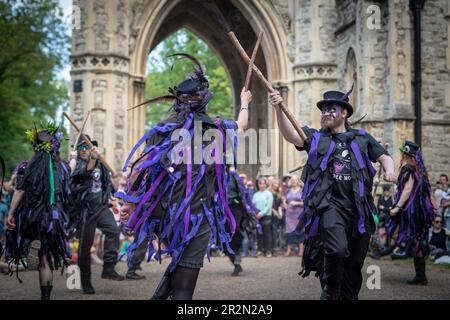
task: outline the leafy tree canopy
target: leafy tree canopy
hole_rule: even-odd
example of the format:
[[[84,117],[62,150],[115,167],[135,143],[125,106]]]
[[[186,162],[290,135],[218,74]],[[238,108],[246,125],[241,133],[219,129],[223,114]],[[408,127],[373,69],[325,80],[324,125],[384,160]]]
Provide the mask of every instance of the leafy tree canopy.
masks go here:
[[[218,58],[208,46],[208,45],[194,34],[186,29],[181,29],[168,37],[155,48],[149,57],[146,94],[147,98],[168,94],[168,88],[176,85],[185,79],[194,69],[193,65],[188,61],[183,61],[177,62],[173,67],[174,58],[165,58],[171,54],[183,52],[194,56],[201,62],[205,69],[210,83],[210,90],[214,95],[213,99],[209,102],[208,113],[211,117],[218,116],[229,119],[233,118],[232,95],[231,87],[225,70]],[[153,126],[163,119],[167,117],[169,113],[170,105],[156,104],[147,107],[147,124],[149,127]]]
[[[67,86],[64,82],[56,79],[56,74],[68,60],[70,40],[66,33],[66,26],[63,20],[63,13],[56,0],[23,0],[19,1],[0,1],[0,138],[0,152],[5,160],[7,167],[7,176],[17,163],[32,156],[33,151],[25,135],[26,130],[32,128],[34,121],[37,126],[50,120],[60,123],[60,119],[55,119],[57,111],[60,107],[67,108],[69,100]],[[67,151],[67,143],[62,147]]]

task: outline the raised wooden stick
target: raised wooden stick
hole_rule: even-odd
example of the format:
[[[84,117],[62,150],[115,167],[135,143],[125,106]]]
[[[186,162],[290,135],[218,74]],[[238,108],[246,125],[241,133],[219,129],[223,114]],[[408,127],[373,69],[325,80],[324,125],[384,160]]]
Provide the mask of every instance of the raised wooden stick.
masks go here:
[[[306,140],[307,138],[306,134],[303,131],[293,115],[284,105],[282,102],[279,106],[282,111],[286,116],[292,124],[295,130],[299,135],[302,140]],[[228,34],[237,50],[239,52],[245,63],[249,64],[251,60],[239,42],[239,41],[233,32],[229,32]],[[275,92],[275,90],[270,83],[264,76],[261,71],[256,67],[258,66],[253,65],[253,70],[269,92],[271,93]]]
[[[249,89],[250,82],[253,71],[253,67],[256,57],[262,38],[264,34],[264,32],[260,32],[249,63],[246,77],[245,86],[245,91],[248,91]]]
[[[75,123],[66,112],[63,112],[64,116],[68,119],[72,126],[80,133],[80,137],[92,148],[94,148],[94,146],[90,140],[84,135]],[[101,154],[99,158],[99,159],[105,166],[112,175],[115,175],[115,172],[106,160]]]
[[[82,132],[84,131],[87,121],[90,116],[91,111],[89,110],[87,113],[80,130],[74,143],[73,150],[74,151],[76,151],[77,145],[80,138]]]

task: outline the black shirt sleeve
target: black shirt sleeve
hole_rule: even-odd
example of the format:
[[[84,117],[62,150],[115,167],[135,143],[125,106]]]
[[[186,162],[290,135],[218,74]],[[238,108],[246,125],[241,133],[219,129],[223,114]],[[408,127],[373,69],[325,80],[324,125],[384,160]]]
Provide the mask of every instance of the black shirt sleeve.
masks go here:
[[[384,154],[385,155],[389,155],[388,153],[383,146],[370,135],[369,134],[368,153],[369,157],[372,162],[376,162],[378,158]]]
[[[309,152],[311,144],[313,134],[318,131],[316,129],[310,128],[307,126],[303,126],[302,129],[307,137],[307,139],[308,140],[304,141],[304,145],[302,147],[298,146],[295,146],[295,148],[299,151],[305,151]]]

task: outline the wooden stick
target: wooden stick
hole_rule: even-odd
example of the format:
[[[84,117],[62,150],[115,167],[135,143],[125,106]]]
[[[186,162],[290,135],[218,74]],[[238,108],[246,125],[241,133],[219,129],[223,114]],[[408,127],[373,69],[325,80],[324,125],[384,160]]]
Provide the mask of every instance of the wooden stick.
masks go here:
[[[89,110],[82,125],[80,130],[74,143],[73,150],[74,151],[76,151],[77,145],[81,135],[81,132],[83,132],[88,119],[90,116],[91,111]]]
[[[72,126],[80,133],[80,137],[92,148],[94,148],[94,146],[90,140],[83,134],[75,123],[66,112],[63,112],[64,116],[68,119]],[[105,166],[112,175],[115,175],[115,172],[106,160],[102,155],[100,155],[99,160],[102,161]]]
[[[300,170],[304,168],[306,164],[304,165],[302,165],[289,171],[289,173],[293,173]]]
[[[301,139],[305,141],[307,138],[306,134],[303,131],[293,115],[284,105],[282,102],[279,106],[281,110],[286,116],[292,124],[295,130],[299,135]],[[228,34],[237,50],[238,50],[245,63],[249,64],[251,59],[250,59],[245,51],[239,42],[239,41],[233,32],[229,32]],[[256,67],[258,66],[253,65],[253,70],[256,74],[259,79],[264,85],[269,92],[271,93],[275,92],[275,90],[270,83],[264,76],[261,71]]]
[[[264,32],[260,32],[255,47],[254,47],[250,61],[248,65],[248,67],[245,84],[245,91],[248,91],[253,70],[253,67],[256,57],[262,38],[264,34]]]

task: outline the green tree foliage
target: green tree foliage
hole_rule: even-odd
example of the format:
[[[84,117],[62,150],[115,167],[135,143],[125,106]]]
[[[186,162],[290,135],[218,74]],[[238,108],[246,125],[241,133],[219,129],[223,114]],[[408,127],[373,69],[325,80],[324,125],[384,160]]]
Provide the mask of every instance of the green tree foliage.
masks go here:
[[[169,55],[182,52],[190,54],[194,56],[201,62],[205,69],[210,83],[210,91],[215,95],[208,105],[208,113],[211,117],[218,116],[229,119],[233,118],[232,95],[231,87],[224,68],[217,57],[208,46],[207,44],[191,32],[182,28],[167,38],[157,46],[150,56],[148,64],[148,69],[146,94],[147,98],[168,94],[168,88],[173,87],[185,79],[194,69],[192,63],[184,60],[173,64],[176,58],[165,58]],[[155,104],[147,107],[147,123],[149,127],[153,126],[163,119],[167,117],[171,105]]]
[[[57,109],[68,105],[68,95],[67,86],[64,82],[56,80],[55,75],[67,61],[70,40],[66,33],[66,26],[63,21],[63,14],[56,0],[33,0],[10,1],[0,0],[0,152],[5,159],[9,171],[19,162],[28,158],[34,153],[25,136],[25,131],[33,127],[33,121],[38,125],[49,120],[55,121]]]

